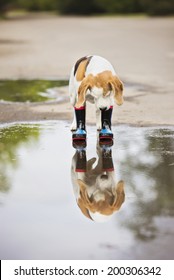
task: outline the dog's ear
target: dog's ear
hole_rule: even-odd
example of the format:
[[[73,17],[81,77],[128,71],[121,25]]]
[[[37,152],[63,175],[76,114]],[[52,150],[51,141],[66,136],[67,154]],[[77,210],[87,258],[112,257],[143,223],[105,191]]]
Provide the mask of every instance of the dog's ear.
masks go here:
[[[113,203],[111,207],[112,207],[113,211],[115,211],[119,210],[125,199],[124,184],[124,182],[123,181],[119,181],[116,186],[116,195]]]
[[[115,100],[118,106],[119,104],[119,106],[122,105],[124,100],[123,99],[123,85],[122,81],[118,78],[119,77],[113,76],[111,80],[108,83],[108,85],[109,89],[113,91]]]
[[[77,182],[80,188],[80,193],[81,201],[83,202],[84,206],[88,207],[88,206],[92,204],[92,203],[89,198],[87,192],[87,187],[86,185],[82,180],[78,179]]]
[[[89,213],[89,211],[84,204],[81,198],[79,198],[77,203],[82,212],[87,218],[92,219]]]
[[[80,196],[77,201],[77,203],[82,212],[87,218],[92,219],[89,213],[88,204],[90,203],[89,198],[87,194],[86,187],[87,187],[83,181],[79,179],[78,178],[77,182],[80,188]]]
[[[79,108],[84,105],[86,98],[86,93],[89,88],[89,91],[92,87],[92,82],[93,78],[92,75],[88,75],[87,77],[82,80],[84,81],[82,81],[80,86],[78,90],[78,97],[77,101],[75,105],[76,108]]]

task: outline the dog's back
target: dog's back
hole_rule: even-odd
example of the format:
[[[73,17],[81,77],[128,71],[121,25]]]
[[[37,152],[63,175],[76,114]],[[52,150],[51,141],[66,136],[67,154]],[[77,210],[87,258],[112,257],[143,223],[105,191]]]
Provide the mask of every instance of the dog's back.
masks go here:
[[[93,55],[90,60],[90,62],[87,66],[86,71],[86,76],[90,75],[88,74],[93,74],[94,76],[104,71],[111,71],[113,75],[115,75],[115,71],[113,67],[109,61],[102,57],[101,56]]]

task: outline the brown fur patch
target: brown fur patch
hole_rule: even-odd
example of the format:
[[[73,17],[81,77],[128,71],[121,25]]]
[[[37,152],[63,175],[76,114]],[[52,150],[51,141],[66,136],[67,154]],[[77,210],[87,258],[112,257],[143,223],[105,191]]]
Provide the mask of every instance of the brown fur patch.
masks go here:
[[[76,104],[75,105],[76,108],[78,108],[84,105],[85,101],[86,93],[88,89],[92,88],[95,84],[94,76],[91,74],[89,75],[83,79],[83,80],[78,90],[78,100]]]
[[[76,74],[76,72],[80,63],[84,60],[85,60],[88,58],[85,56],[77,60],[76,64],[75,62],[74,71],[74,77]]]
[[[75,67],[76,69],[76,80],[78,81],[82,81],[85,76],[85,73],[87,66],[89,63],[91,59],[91,57],[85,57],[83,58],[77,62]]]
[[[83,214],[88,218],[92,220],[91,215],[90,217],[89,211],[84,205],[83,200],[80,198],[79,198],[77,203]]]
[[[108,82],[112,80],[113,78],[112,72],[110,71],[104,71],[96,75],[96,86],[100,88],[103,88],[103,95],[105,96],[110,89],[109,86]]]

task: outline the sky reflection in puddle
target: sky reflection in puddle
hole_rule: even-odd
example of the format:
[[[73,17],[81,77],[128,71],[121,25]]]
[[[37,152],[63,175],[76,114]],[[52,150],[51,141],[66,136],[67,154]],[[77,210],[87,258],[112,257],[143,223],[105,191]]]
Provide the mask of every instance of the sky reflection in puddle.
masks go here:
[[[71,135],[68,124],[64,122],[45,122],[34,124],[24,124],[0,127],[0,221],[1,225],[0,242],[0,259],[173,259],[174,255],[173,235],[174,229],[174,128],[136,128],[124,126],[113,127],[115,142],[112,148],[112,158],[115,171],[115,182],[124,181],[125,200],[118,211],[116,211],[106,223],[96,223],[86,217],[79,208],[76,202],[71,179],[71,169],[72,159],[77,151],[71,147]],[[96,134],[95,127],[88,127],[88,143],[86,151],[87,160],[97,157],[96,148]]]

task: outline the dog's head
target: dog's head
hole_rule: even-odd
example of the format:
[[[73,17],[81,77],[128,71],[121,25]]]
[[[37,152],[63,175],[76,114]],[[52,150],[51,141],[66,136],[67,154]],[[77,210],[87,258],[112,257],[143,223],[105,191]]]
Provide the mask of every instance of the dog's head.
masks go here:
[[[78,179],[77,182],[80,189],[80,195],[77,202],[79,207],[84,215],[89,218],[93,220],[99,221],[97,217],[100,217],[100,221],[104,221],[114,213],[114,212],[119,210],[121,206],[125,199],[124,187],[124,183],[123,181],[119,181],[118,183],[113,186],[111,186],[111,182],[109,182],[109,187],[107,187],[107,182],[106,182],[102,185],[103,180],[102,177],[100,181],[100,178],[97,182],[97,183],[99,187],[95,188],[92,192],[88,190],[91,188],[81,180]]]
[[[95,76],[91,74],[84,78],[82,81],[78,90],[78,99],[75,106],[78,108],[84,105],[86,98],[86,94],[89,93],[94,98],[97,108],[100,109],[106,108],[109,109],[109,107],[113,105],[113,100],[114,98],[117,104],[118,105],[122,105],[123,101],[123,84],[119,78],[117,76],[113,75],[111,71],[103,71]]]

